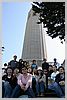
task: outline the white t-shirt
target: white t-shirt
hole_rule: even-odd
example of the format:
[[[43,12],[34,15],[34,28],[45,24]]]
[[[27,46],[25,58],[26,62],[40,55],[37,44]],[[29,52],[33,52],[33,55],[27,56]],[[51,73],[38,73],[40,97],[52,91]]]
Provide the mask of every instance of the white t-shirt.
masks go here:
[[[51,75],[51,79],[55,81],[55,78],[58,73],[59,75],[59,71],[55,72],[54,71]]]

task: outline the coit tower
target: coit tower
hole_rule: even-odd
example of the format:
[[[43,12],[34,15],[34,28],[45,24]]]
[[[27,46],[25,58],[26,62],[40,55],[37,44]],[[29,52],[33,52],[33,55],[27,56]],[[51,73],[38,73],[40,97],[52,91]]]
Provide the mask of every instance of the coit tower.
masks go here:
[[[31,9],[28,14],[28,16],[26,26],[24,40],[22,53],[22,57],[21,57],[23,60],[30,61],[30,62],[35,59],[36,60],[38,65],[41,66],[41,65],[43,58],[46,58],[47,54],[45,47],[46,47],[45,44],[46,46],[43,36],[42,24],[37,24],[38,20],[39,14],[35,14],[33,10]]]

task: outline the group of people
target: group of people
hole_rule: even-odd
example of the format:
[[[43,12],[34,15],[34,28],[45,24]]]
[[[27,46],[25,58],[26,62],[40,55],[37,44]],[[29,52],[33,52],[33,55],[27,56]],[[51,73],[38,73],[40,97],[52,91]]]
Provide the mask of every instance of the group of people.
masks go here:
[[[18,62],[17,59],[16,61],[17,57],[15,54],[13,57],[14,59],[9,62],[6,69],[5,70],[4,74],[2,76],[2,97],[5,98],[19,98],[24,95],[28,96],[26,97],[28,98],[43,97],[45,97],[45,93],[47,89],[49,89],[56,93],[57,97],[62,98],[66,97],[65,96],[65,71],[64,67],[59,65],[60,64],[56,62],[56,59],[54,59],[54,63],[55,64],[51,65],[45,60],[47,59],[42,60],[44,61],[42,64],[42,66],[38,66],[36,63],[36,60],[33,60],[32,64],[28,64],[30,63],[26,61],[23,61],[21,58]]]

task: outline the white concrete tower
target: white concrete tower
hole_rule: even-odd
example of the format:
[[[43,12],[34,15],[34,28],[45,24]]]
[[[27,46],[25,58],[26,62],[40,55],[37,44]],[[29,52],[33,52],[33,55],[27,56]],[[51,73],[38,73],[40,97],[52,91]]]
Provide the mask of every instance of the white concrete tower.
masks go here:
[[[42,28],[42,24],[37,24],[38,20],[38,16],[40,15],[36,14],[35,16],[35,14],[32,9],[31,9],[28,14],[28,17],[26,27],[24,39],[23,49],[22,53],[22,57],[20,57],[24,60],[32,61],[34,58],[36,60],[38,65],[41,65],[41,63],[44,57],[45,59],[46,57],[46,53],[45,55],[46,52],[44,50],[45,44],[43,40],[43,33]]]

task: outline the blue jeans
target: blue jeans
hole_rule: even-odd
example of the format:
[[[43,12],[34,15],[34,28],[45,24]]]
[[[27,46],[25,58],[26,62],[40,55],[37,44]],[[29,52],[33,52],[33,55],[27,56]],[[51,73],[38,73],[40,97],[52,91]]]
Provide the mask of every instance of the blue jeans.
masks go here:
[[[10,98],[12,92],[12,88],[8,82],[9,81],[7,81],[3,83],[4,89],[3,94],[4,92],[4,98]]]
[[[64,86],[60,86],[60,85],[59,86],[57,82],[55,82],[49,85],[48,87],[48,89],[54,90],[58,97],[63,98],[65,96],[65,87]],[[62,91],[64,91],[62,92]],[[63,93],[64,92],[64,93]]]
[[[33,92],[32,88],[29,87],[25,92],[23,91],[22,90],[20,86],[18,84],[14,89],[12,93],[11,98],[18,98],[20,95],[20,93],[25,95],[28,95],[29,98],[34,98],[35,96]],[[21,93],[21,92],[22,92],[23,93]]]
[[[40,93],[44,93],[45,91],[45,85],[43,81],[42,82],[38,83],[40,82],[36,82],[36,89],[37,95]]]
[[[20,96],[21,90],[21,88],[18,84],[14,89],[11,95],[11,98],[18,98]]]
[[[33,91],[32,88],[29,87],[25,92],[25,95],[28,95],[29,98],[34,98],[35,96]]]
[[[4,86],[4,82],[2,82],[2,98],[4,98],[4,90],[5,92]]]
[[[65,95],[65,86],[60,86],[61,89],[64,95]]]

